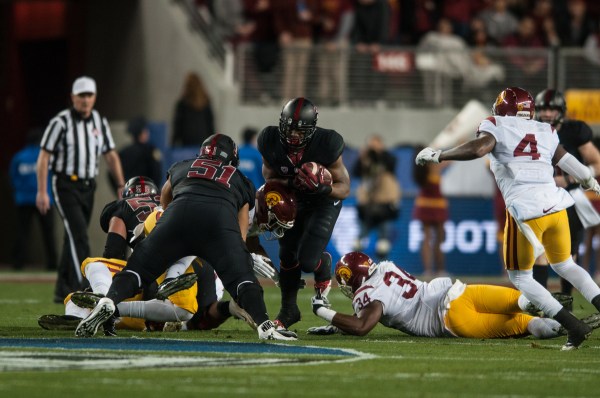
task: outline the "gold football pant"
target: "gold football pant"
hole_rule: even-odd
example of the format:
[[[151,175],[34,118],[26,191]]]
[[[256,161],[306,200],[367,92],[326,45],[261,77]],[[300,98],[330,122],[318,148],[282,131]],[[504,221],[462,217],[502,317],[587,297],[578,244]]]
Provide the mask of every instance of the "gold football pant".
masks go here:
[[[550,264],[556,264],[565,261],[570,257],[571,245],[570,233],[568,219],[566,209],[558,212],[524,222],[530,226],[537,238],[543,245],[545,249],[545,254]],[[504,255],[505,265],[507,270],[527,270],[532,269],[535,260],[532,246],[527,239],[519,230],[515,220],[507,213],[507,221],[505,225],[504,242]]]
[[[532,317],[522,313],[518,305],[519,291],[508,287],[488,285],[467,285],[463,294],[451,302],[444,320],[447,328],[458,337],[490,339],[489,338],[519,337],[529,334],[527,326]]]

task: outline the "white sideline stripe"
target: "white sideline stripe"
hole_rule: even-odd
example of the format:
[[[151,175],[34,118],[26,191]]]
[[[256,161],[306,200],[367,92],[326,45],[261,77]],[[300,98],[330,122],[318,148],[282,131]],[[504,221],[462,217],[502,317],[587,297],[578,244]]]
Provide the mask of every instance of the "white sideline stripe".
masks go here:
[[[83,279],[80,268],[80,262],[78,258],[71,229],[62,207],[60,203],[60,200],[57,192],[56,183],[58,177],[55,175],[53,175],[52,180],[52,187],[54,198],[55,204],[56,204],[60,214],[63,221],[64,226],[68,236],[71,255],[72,265],[74,265],[76,275],[79,283],[82,283]]]
[[[448,338],[442,344],[435,341],[427,341],[427,344],[432,345],[447,345],[449,340],[453,345],[478,346],[499,346],[506,347],[507,345],[502,343],[492,342],[491,339],[480,342],[476,339],[458,338]],[[556,337],[556,338],[545,340],[529,340],[525,339],[520,341],[527,343],[525,348],[530,348],[530,344],[534,343],[542,348],[556,348],[560,349],[565,343],[550,344],[550,341],[556,339],[560,339],[561,337]],[[394,344],[420,344],[425,341],[431,339],[424,336],[422,341],[410,340],[400,340],[394,341]],[[588,349],[600,349],[600,346],[595,345],[591,345],[587,342],[584,342],[582,346]],[[366,342],[373,343],[378,343],[389,344],[390,340],[371,340],[367,339]],[[400,334],[399,337],[410,337]],[[514,339],[515,343],[519,341]],[[566,335],[562,337],[566,339]]]

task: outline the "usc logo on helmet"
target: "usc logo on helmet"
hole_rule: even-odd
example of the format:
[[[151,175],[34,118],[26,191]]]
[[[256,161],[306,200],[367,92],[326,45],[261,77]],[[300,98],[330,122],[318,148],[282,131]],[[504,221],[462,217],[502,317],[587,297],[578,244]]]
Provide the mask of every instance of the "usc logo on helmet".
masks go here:
[[[506,93],[506,92],[504,89],[498,96],[496,100],[496,101],[495,105],[497,106],[503,103],[505,99]]]
[[[265,201],[269,209],[272,208],[284,200],[282,196],[279,192],[275,191],[269,191],[265,196]]]
[[[352,276],[352,271],[346,266],[341,266],[336,270],[336,274],[339,278],[339,280],[342,280],[347,283],[349,282]]]

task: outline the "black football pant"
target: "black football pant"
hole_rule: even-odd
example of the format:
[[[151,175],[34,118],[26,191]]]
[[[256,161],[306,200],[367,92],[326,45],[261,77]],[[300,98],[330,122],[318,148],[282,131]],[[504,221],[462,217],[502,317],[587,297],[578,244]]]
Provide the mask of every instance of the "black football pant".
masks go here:
[[[115,276],[107,296],[117,303],[135,295],[138,289],[148,286],[172,264],[177,260],[185,256],[194,255],[207,262],[214,268],[232,298],[253,317],[257,325],[268,319],[261,288],[253,272],[252,259],[241,236],[236,212],[232,205],[221,199],[204,197],[196,195],[181,195],[172,202],[158,221],[152,233],[137,245],[125,268]]]
[[[314,202],[298,202],[297,215],[292,229],[286,231],[284,235],[279,241],[280,248],[279,252],[280,262],[280,286],[282,294],[282,308],[297,308],[297,294],[300,287],[301,272],[314,273],[316,283],[331,279],[331,267],[320,267],[322,255],[330,239],[336,222],[342,207],[342,202],[328,199]]]
[[[96,184],[94,180],[86,180],[70,181],[67,176],[55,175],[52,179],[53,191],[55,203],[63,222],[65,230],[63,248],[58,268],[58,276],[55,288],[55,301],[62,299],[74,291],[81,290],[87,286],[87,281],[83,278],[80,268],[82,261],[90,255],[88,229],[92,214]]]

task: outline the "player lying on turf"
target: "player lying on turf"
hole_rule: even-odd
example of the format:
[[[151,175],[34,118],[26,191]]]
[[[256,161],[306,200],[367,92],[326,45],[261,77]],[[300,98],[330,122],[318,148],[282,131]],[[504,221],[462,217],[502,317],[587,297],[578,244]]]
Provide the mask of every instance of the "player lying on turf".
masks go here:
[[[313,313],[328,321],[332,325],[308,329],[310,334],[334,334],[338,329],[347,334],[365,336],[379,323],[414,336],[433,337],[501,338],[532,335],[540,339],[556,337],[567,333],[558,322],[550,318],[534,317],[521,312],[529,303],[517,290],[507,287],[488,285],[466,285],[458,280],[454,282],[448,277],[437,278],[429,282],[420,281],[390,261],[375,263],[365,253],[351,252],[343,256],[336,264],[335,275],[342,291],[353,300],[355,316],[338,313],[328,307],[328,303],[316,296],[312,298]],[[594,328],[600,327],[600,314],[595,314],[583,320]]]

